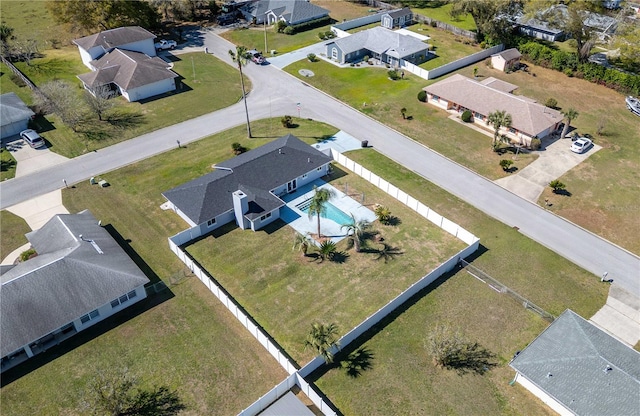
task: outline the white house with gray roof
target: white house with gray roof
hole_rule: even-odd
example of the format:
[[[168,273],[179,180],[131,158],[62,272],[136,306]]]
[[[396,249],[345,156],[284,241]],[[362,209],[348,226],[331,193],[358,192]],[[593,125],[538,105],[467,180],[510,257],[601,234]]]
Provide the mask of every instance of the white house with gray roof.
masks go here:
[[[0,95],[0,139],[3,139],[15,135],[28,128],[28,122],[35,114],[15,93],[11,92]]]
[[[286,205],[279,196],[293,192],[298,188],[327,174],[332,158],[290,134],[216,165],[214,171],[163,193],[168,207],[182,217],[194,229],[193,236],[203,235],[233,221],[241,228],[257,231],[280,217],[280,209]]]
[[[289,25],[295,25],[329,16],[329,11],[306,0],[258,0],[250,3],[240,9],[246,20],[258,24],[262,24],[266,18],[268,24],[273,24],[280,20],[285,22]]]
[[[607,415],[637,415],[640,410],[640,354],[570,310],[567,310],[511,361],[510,365],[516,372],[515,381],[530,391],[560,415],[598,416]]]
[[[409,7],[403,7],[405,8],[393,10],[386,13],[382,14],[381,19],[381,26],[388,29],[401,28],[405,26],[410,24],[413,20],[413,13]]]
[[[152,57],[156,55],[154,40],[157,37],[145,29],[138,26],[128,26],[107,30],[71,41],[77,45],[82,61],[89,69],[93,70],[93,66],[91,62],[118,48],[142,53]]]
[[[0,270],[1,289],[0,302],[2,309],[0,316],[0,329],[1,371],[12,367],[145,298],[146,294],[144,285],[150,281],[134,262],[89,211],[85,210],[77,214],[57,214],[41,228],[26,235],[38,255],[17,265],[3,266]]]
[[[429,53],[430,45],[419,40],[412,36],[401,34],[379,26],[338,39],[326,44],[326,51],[327,57],[342,63],[356,62],[362,60],[365,55],[382,62],[396,67],[403,60],[416,64],[426,61],[430,58]]]
[[[532,98],[511,94],[518,86],[490,77],[480,82],[459,74],[455,74],[447,78],[424,88],[427,93],[427,103],[446,110],[462,113],[466,110],[471,111],[474,117],[474,122],[489,129],[494,129],[488,123],[488,114],[497,111],[505,111],[512,116],[512,123],[509,128],[503,127],[500,132],[513,140],[529,146],[533,138],[543,138],[556,131],[563,119],[562,113],[538,103]]]

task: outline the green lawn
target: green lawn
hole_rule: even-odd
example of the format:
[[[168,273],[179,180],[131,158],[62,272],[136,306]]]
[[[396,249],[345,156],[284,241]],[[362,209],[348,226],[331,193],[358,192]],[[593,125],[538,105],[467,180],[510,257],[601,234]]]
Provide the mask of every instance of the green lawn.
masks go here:
[[[9,151],[3,147],[0,150],[0,181],[13,178],[15,174],[17,164],[15,159]]]
[[[0,234],[0,260],[3,259],[14,250],[20,247],[28,242],[28,241],[24,235],[32,230],[23,219],[6,210],[2,210],[0,213],[0,228],[2,231]]]
[[[92,150],[96,150],[149,132],[229,106],[237,102],[241,96],[240,80],[237,70],[212,56],[200,53],[176,55],[173,70],[181,76],[181,89],[141,102],[128,103],[123,97],[114,98],[117,106],[108,112],[104,121],[99,121],[95,115],[89,115],[76,134],[54,114],[38,118],[34,126],[51,145],[51,150],[67,157],[74,157]],[[81,62],[76,48],[68,48],[47,51],[44,58],[34,60],[31,66],[21,63],[15,64],[38,86],[55,78],[65,79],[78,87],[78,94],[84,94],[76,75],[90,71]],[[0,78],[0,87],[4,91],[15,91],[28,105],[33,103],[31,92],[25,87],[20,88],[11,81],[8,70],[3,66]],[[247,79],[245,83],[248,90],[252,86]]]
[[[389,81],[386,69],[368,67],[350,68],[339,68],[323,61],[312,63],[300,61],[284,68],[288,72],[302,79],[298,72],[302,68],[313,69],[315,77],[304,77],[304,81],[346,102],[355,108],[426,145],[433,149],[487,177],[495,179],[508,175],[499,167],[499,161],[511,155],[501,156],[491,150],[491,137],[486,136],[447,118],[448,113],[417,100],[417,94],[425,86],[438,80],[427,81],[407,72],[403,80]],[[521,170],[538,156],[532,154],[520,156],[514,165]],[[401,108],[406,108],[411,119],[402,119]]]
[[[455,35],[449,32],[442,30],[423,24],[416,24],[408,27],[408,29],[422,35],[428,36],[431,38],[425,42],[433,46],[433,50],[437,56],[419,65],[421,68],[429,70],[433,69],[482,50],[478,45],[473,45],[473,42],[467,38]]]
[[[450,3],[443,4],[436,7],[412,8],[412,12],[415,14],[419,14],[451,25],[459,28],[471,31],[476,31],[476,26],[471,14],[466,14],[455,19],[450,16],[450,11],[454,5]]]
[[[347,248],[347,240],[341,241],[337,247],[347,255],[343,262],[317,262],[313,257],[305,257],[291,249],[295,231],[281,221],[264,232],[248,233],[233,226],[187,247],[187,251],[214,276],[283,347],[301,366],[316,355],[311,350],[304,350],[303,342],[313,321],[336,323],[343,333],[354,327],[427,273],[465,247],[463,243],[433,225],[362,179],[352,174],[332,180],[332,185],[344,192],[347,185],[349,194],[358,200],[364,191],[367,206],[377,203],[389,207],[393,215],[402,221],[398,226],[383,226],[375,222],[370,232],[380,232],[386,243],[401,250],[402,254],[386,263],[375,252],[382,244],[367,238],[361,254]]]

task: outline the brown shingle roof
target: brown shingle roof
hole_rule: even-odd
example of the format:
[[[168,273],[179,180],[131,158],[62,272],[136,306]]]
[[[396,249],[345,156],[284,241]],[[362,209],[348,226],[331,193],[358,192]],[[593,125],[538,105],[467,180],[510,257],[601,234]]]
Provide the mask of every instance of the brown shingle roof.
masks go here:
[[[426,92],[436,95],[445,100],[456,103],[486,116],[493,111],[504,110],[512,116],[512,127],[531,136],[535,136],[562,120],[562,113],[556,110],[544,106],[527,97],[517,96],[480,83],[459,74],[456,74],[448,78],[424,88]]]
[[[73,43],[81,47],[86,50],[88,50],[96,46],[101,46],[107,51],[122,45],[147,39],[153,39],[157,37],[145,29],[138,26],[129,26],[125,27],[121,27],[104,31],[78,39],[73,40]]]

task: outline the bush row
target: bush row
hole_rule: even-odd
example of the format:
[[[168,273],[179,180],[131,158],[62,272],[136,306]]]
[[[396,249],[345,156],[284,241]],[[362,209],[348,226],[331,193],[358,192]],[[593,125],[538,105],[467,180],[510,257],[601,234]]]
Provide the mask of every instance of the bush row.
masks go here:
[[[325,17],[313,20],[306,22],[300,24],[287,26],[287,28],[283,30],[285,34],[292,34],[323,26],[324,26],[332,22],[332,20],[329,16],[325,16]]]
[[[533,41],[526,41],[519,44],[518,48],[525,60],[537,65],[563,72],[568,76],[573,76],[587,80],[597,84],[604,85],[625,94],[640,95],[640,75],[636,75],[609,68],[590,62],[580,63],[575,53],[557,50],[543,44]]]

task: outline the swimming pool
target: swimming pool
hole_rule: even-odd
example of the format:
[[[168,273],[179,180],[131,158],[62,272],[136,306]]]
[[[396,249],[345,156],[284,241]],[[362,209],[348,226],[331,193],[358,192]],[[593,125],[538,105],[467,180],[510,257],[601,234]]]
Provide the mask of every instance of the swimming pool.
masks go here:
[[[320,216],[323,218],[329,219],[335,222],[340,225],[350,224],[354,220],[352,220],[351,216],[345,213],[335,206],[329,202],[325,202],[325,212]],[[303,213],[308,213],[310,204],[312,200],[310,199],[296,205],[296,208],[300,209]]]

